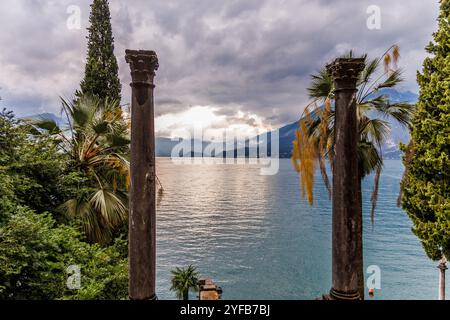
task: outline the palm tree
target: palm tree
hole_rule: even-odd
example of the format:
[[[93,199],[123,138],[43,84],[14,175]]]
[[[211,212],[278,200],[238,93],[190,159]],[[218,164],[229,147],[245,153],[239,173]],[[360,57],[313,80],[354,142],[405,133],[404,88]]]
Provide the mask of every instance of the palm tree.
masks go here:
[[[127,158],[129,153],[129,146],[128,127],[122,116],[122,111],[117,101],[101,101],[95,98],[82,97],[74,103],[62,99],[62,109],[67,118],[69,128],[60,128],[54,120],[40,120],[33,123],[40,133],[45,132],[56,137],[56,140],[61,148],[70,158],[69,172],[77,172],[82,178],[82,188],[78,189],[75,196],[64,203],[60,208],[70,217],[75,219],[79,222],[89,241],[104,244],[110,242],[114,231],[126,223],[128,216],[128,210],[129,162]]]
[[[196,267],[190,265],[186,268],[182,268],[176,267],[176,269],[172,271],[172,277],[171,281],[172,285],[170,290],[175,292],[177,299],[186,301],[189,300],[189,291],[192,290],[196,292],[198,291],[199,278],[199,274],[196,270]]]
[[[362,216],[362,201],[361,186],[362,180],[374,172],[374,185],[371,200],[372,204],[371,213],[371,219],[373,224],[378,195],[379,181],[383,165],[382,146],[389,136],[391,128],[389,120],[393,119],[403,126],[409,126],[411,121],[414,106],[404,102],[391,103],[389,97],[379,92],[382,88],[393,88],[403,81],[401,76],[402,72],[397,66],[399,55],[399,46],[392,46],[379,58],[370,60],[367,55],[363,56],[366,66],[357,83],[359,91],[357,97],[357,110],[359,134],[358,151],[359,173],[359,192],[357,196],[360,206],[360,212]],[[308,90],[312,102],[308,105],[300,122],[293,145],[292,163],[294,167],[299,174],[302,193],[302,197],[307,197],[309,204],[313,205],[314,197],[313,193],[314,179],[314,173],[318,164],[325,185],[331,198],[332,192],[326,166],[327,158],[333,171],[334,155],[334,112],[333,108],[334,96],[333,80],[325,68],[317,74],[312,76],[312,82]],[[360,284],[360,295],[364,298],[364,278],[362,258],[362,229],[358,247],[360,259],[360,271],[358,276]],[[384,65],[384,70],[380,71],[382,64]],[[352,57],[352,52],[346,57]]]

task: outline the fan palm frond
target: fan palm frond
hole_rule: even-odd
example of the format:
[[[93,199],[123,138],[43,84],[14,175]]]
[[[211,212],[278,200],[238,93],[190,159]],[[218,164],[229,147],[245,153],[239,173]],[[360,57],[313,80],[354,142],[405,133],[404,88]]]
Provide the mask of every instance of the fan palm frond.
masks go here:
[[[332,79],[330,75],[326,69],[321,69],[317,75],[311,75],[311,86],[307,89],[309,94],[310,98],[324,101],[327,97],[331,97],[333,90],[333,83]]]
[[[97,190],[92,196],[89,203],[93,209],[101,215],[101,220],[103,225],[109,226],[112,230],[116,227],[121,225],[127,221],[128,215],[128,210],[125,201],[118,196],[113,190],[109,190],[105,188]]]
[[[387,88],[391,88],[396,86],[403,82],[404,80],[401,75],[403,71],[399,69],[392,72],[391,72],[385,80],[377,85],[375,87],[374,91],[379,91],[380,89]]]

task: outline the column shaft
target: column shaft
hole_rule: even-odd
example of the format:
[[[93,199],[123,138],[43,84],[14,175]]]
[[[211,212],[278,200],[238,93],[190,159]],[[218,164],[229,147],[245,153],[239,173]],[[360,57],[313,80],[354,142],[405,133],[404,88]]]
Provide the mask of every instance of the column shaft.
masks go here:
[[[440,269],[439,284],[439,300],[445,300],[445,273],[447,269],[446,262],[447,261],[443,258],[440,263],[438,267]]]
[[[126,50],[126,60],[130,65],[132,78],[131,131],[131,153],[130,166],[131,180],[129,214],[129,295],[132,300],[151,300],[156,299],[156,208],[155,196],[156,180],[155,157],[154,108],[153,94],[154,86],[153,81],[158,64],[157,55],[152,51],[136,51]]]
[[[348,300],[360,299],[358,291],[358,268],[360,267],[358,251],[358,245],[362,230],[362,218],[359,211],[358,190],[359,183],[358,166],[358,127],[356,95],[357,91],[356,83],[359,75],[364,67],[364,59],[338,59],[328,68],[333,77],[335,90],[335,152],[333,178],[333,196],[332,200],[333,206],[332,229],[332,288],[330,292],[331,298]]]

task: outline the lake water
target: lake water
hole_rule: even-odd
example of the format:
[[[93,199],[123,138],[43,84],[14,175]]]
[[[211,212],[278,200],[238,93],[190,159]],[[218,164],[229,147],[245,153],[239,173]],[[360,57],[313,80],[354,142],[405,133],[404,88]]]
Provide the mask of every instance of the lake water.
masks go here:
[[[157,292],[160,299],[175,299],[174,293],[170,292],[170,271],[177,266],[196,265],[202,276],[210,277],[224,289],[223,299],[268,299],[287,300],[314,299],[329,291],[331,283],[331,203],[318,173],[315,188],[315,204],[312,208],[300,196],[298,177],[288,159],[281,160],[279,174],[272,176],[261,176],[258,165],[174,165],[170,159],[158,158],[157,163],[158,175],[165,189],[164,195],[158,207],[157,258]],[[438,294],[438,263],[430,261],[424,253],[420,243],[411,231],[411,222],[405,213],[395,205],[403,169],[401,161],[389,160],[385,164],[381,180],[378,207],[373,228],[370,221],[370,197],[372,185],[371,177],[364,182],[364,251],[366,268],[372,264],[381,268],[381,290],[375,290],[375,299],[436,299]]]

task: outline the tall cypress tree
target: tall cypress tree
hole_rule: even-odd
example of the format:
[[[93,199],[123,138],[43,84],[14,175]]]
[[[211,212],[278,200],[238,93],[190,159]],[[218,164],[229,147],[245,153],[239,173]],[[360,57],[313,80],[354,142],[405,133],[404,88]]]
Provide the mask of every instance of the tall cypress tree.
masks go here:
[[[406,170],[402,185],[402,205],[414,224],[413,231],[421,241],[429,259],[438,260],[444,257],[450,260],[450,0],[441,0],[438,31],[434,35],[434,40],[425,48],[431,56],[425,59],[422,72],[417,77],[420,88],[420,95],[414,122],[411,131],[411,143],[405,148],[406,153],[404,160]]]
[[[121,96],[121,84],[118,75],[118,67],[117,60],[114,54],[114,38],[112,32],[109,4],[107,0],[94,0],[91,5],[90,24],[88,38],[88,46],[87,63],[85,67],[85,76],[81,83],[81,92],[77,92],[78,97],[85,94],[99,98],[103,100],[107,98],[116,100],[120,102]]]

